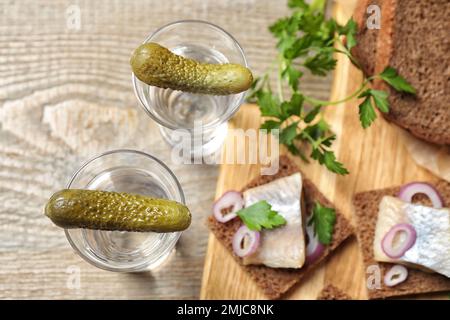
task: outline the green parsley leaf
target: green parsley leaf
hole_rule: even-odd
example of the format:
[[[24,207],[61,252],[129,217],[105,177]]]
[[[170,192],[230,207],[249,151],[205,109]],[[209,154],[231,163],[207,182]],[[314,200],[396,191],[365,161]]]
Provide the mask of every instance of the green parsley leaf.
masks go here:
[[[409,93],[411,94],[415,94],[416,92],[412,85],[407,82],[404,78],[400,76],[394,68],[388,66],[388,67],[385,68],[383,72],[378,75],[382,79],[395,89],[396,91]]]
[[[278,129],[280,128],[281,122],[273,120],[266,120],[261,126],[260,128],[263,129],[268,130],[269,132],[274,129]]]
[[[315,233],[318,237],[319,242],[325,245],[329,245],[332,240],[334,228],[336,221],[336,214],[334,209],[322,206],[319,202],[316,202],[312,212],[312,216],[308,224],[310,225],[313,224]]]
[[[325,165],[329,171],[342,175],[346,175],[350,172],[343,166],[343,164],[336,160],[335,154],[331,151],[327,150],[322,150],[319,148],[313,148],[313,149],[311,153],[311,157],[316,160],[321,164]],[[330,137],[326,139],[333,139],[333,137]]]
[[[381,112],[385,113],[389,112],[389,106],[388,97],[388,93],[384,91],[377,90],[373,90],[372,88],[371,92],[373,99],[377,107]]]
[[[344,28],[345,32],[346,40],[346,47],[349,51],[350,50],[355,46],[356,46],[356,41],[357,25],[353,18],[350,18]]]
[[[310,125],[305,128],[298,134],[297,138],[310,143],[312,147],[310,157],[318,161],[320,165],[325,165],[329,171],[342,175],[345,175],[349,173],[347,169],[343,165],[343,164],[336,160],[335,153],[331,150],[327,150],[327,148],[331,147],[332,143],[336,138],[336,135],[330,132],[328,123],[322,118],[317,123]]]
[[[289,110],[286,110],[287,113],[291,115],[295,115],[298,116],[300,115],[303,108],[304,98],[304,96],[300,94],[295,92],[291,97]]]
[[[306,9],[310,6],[303,0],[289,0],[288,3],[288,7],[291,8],[297,8]]]
[[[303,65],[310,70],[312,74],[316,75],[323,76],[327,75],[327,72],[332,70],[335,68],[337,61],[333,56],[333,48],[324,48],[317,54],[313,56],[306,59]]]
[[[261,111],[262,116],[275,117],[279,117],[281,116],[281,112],[279,103],[275,96],[271,93],[267,91],[263,91],[258,93],[257,97],[257,101]]]
[[[381,112],[385,113],[389,112],[388,92],[377,90],[372,89],[368,89],[359,95],[359,98],[366,97],[372,97],[373,101],[375,105]]]
[[[313,121],[317,115],[321,110],[321,106],[317,106],[312,109],[312,110],[308,112],[304,118],[304,122],[307,123],[309,123]]]
[[[314,40],[313,36],[308,34],[307,34],[302,37],[297,39],[293,42],[291,46],[284,51],[284,57],[287,59],[292,60],[299,57],[307,54],[310,46],[311,46]]]
[[[319,140],[325,136],[325,135],[329,130],[329,126],[324,119],[320,119],[318,122],[312,125],[307,126],[303,131],[308,134],[311,138],[315,140]]]
[[[281,37],[281,36],[286,29],[289,22],[289,18],[282,18],[278,20],[275,23],[270,26],[269,25],[269,30],[271,33],[277,37]]]
[[[377,117],[371,102],[370,95],[368,95],[359,106],[359,116],[361,124],[364,129],[370,126],[372,123],[376,118]]]
[[[318,10],[323,11],[324,8],[327,0],[313,0],[310,5],[310,10],[313,11]]]
[[[325,22],[325,18],[323,12],[315,12],[311,10],[307,10],[298,20],[298,28],[306,34],[310,34],[314,36],[317,41],[322,40],[319,36],[323,25]]]
[[[291,144],[287,145],[286,146],[290,153],[296,156],[298,156],[304,161],[307,163],[309,163],[309,161],[305,154],[302,151],[302,150],[297,147],[293,141]]]
[[[277,44],[277,47],[281,53],[287,50],[292,46],[296,39],[294,35],[287,35],[283,34]]]
[[[322,165],[324,163],[323,158],[323,154],[319,148],[313,148],[312,152],[311,153],[311,158],[315,159],[316,160]]]
[[[266,200],[262,200],[251,205],[238,211],[237,214],[243,222],[250,230],[259,231],[263,228],[268,229],[272,229],[286,224],[286,221],[283,216],[279,215],[276,211],[273,211],[271,206]]]
[[[294,92],[289,102],[285,101],[281,104],[281,111],[282,115],[279,119],[283,121],[293,116],[300,116],[301,113],[303,108],[304,97],[301,94]]]
[[[349,173],[347,169],[343,166],[343,164],[337,161],[336,158],[335,154],[331,151],[326,150],[323,154],[323,161],[326,167],[331,171],[341,175],[344,175]]]
[[[283,121],[290,117],[292,115],[288,113],[291,107],[291,105],[289,101],[283,101],[280,105],[281,114],[280,117],[279,117],[281,121]]]
[[[283,70],[282,75],[283,77],[288,79],[288,83],[290,87],[295,91],[293,92],[297,91],[298,87],[299,80],[302,76],[303,74],[302,72],[298,70],[290,64]]]
[[[330,135],[324,139],[322,141],[322,145],[323,145],[327,147],[331,147],[332,144],[336,138],[336,136],[337,135],[334,134]]]
[[[288,145],[292,144],[293,141],[297,135],[298,120],[295,122],[294,122],[282,130],[279,137],[281,143],[284,144]]]

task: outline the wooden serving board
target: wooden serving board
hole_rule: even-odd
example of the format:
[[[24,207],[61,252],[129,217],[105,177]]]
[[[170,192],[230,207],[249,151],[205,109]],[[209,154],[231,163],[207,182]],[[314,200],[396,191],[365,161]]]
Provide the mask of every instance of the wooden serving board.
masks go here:
[[[358,117],[357,100],[352,102],[326,108],[325,116],[338,138],[334,145],[337,157],[349,169],[350,174],[344,177],[335,175],[315,163],[307,164],[296,158],[297,164],[328,198],[353,222],[352,196],[357,192],[399,185],[415,180],[423,180],[436,181],[435,177],[414,163],[399,137],[403,134],[402,130],[386,121],[380,116],[370,128],[365,130],[361,128]],[[315,299],[325,285],[332,284],[344,291],[355,299],[366,299],[365,278],[365,270],[359,248],[355,236],[339,248],[322,266],[311,273],[283,298],[290,299]],[[218,241],[210,233],[206,257],[200,299],[265,299],[264,295]],[[339,100],[356,90],[362,80],[362,74],[344,57],[339,55],[330,100]],[[257,165],[222,165],[217,185],[216,199],[226,190],[242,188],[251,179],[260,173]],[[257,129],[262,121],[257,105],[244,105],[231,122],[231,127],[247,129],[252,128]],[[345,2],[338,2],[334,10],[335,17],[340,21],[347,21],[353,10],[354,1],[345,1],[346,6],[340,5]],[[431,297],[444,297],[446,294],[436,294]]]

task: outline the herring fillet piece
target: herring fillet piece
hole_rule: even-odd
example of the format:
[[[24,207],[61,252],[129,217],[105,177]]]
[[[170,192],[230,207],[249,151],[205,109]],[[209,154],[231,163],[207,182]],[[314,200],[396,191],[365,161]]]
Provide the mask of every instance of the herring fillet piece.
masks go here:
[[[265,200],[272,205],[272,209],[276,211],[286,219],[286,225],[274,229],[261,231],[260,245],[255,253],[247,257],[242,258],[244,265],[257,264],[262,264],[274,268],[301,268],[305,261],[305,242],[302,221],[301,207],[300,203],[302,188],[302,178],[300,172],[295,174],[275,180],[264,185],[249,189],[243,192],[243,196],[246,208],[247,207],[261,200]]]
[[[417,204],[406,203],[399,199],[391,196],[385,196],[380,203],[379,208],[379,213],[375,231],[374,244],[374,256],[377,261],[403,263],[410,266],[415,265],[431,270],[444,275],[450,278],[450,208],[437,209]],[[382,249],[381,243],[384,236],[392,227],[399,223],[409,223],[416,229],[417,237],[415,244],[399,259],[392,259],[385,255]]]

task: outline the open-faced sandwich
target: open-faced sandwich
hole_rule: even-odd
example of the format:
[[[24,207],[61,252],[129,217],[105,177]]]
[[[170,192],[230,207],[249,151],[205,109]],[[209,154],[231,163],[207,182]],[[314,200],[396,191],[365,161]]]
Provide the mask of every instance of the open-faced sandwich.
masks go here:
[[[411,183],[401,187],[378,190],[355,194],[354,201],[356,212],[358,238],[366,267],[368,294],[369,298],[384,298],[392,296],[406,295],[450,290],[450,208],[450,183],[442,180],[434,185],[428,183],[418,182]]]
[[[344,217],[299,170],[289,158],[282,156],[280,160],[280,171],[274,176],[261,176],[255,179],[239,192],[235,191],[225,192],[216,202],[213,209],[215,213],[208,218],[208,226],[212,232],[269,298],[273,299],[278,298],[298,282],[308,272],[312,270],[345,240],[352,234],[352,227]]]

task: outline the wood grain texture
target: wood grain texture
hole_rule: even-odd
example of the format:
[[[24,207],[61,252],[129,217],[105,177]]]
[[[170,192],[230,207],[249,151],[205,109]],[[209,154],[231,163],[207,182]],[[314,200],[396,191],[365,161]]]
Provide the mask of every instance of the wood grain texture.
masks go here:
[[[80,1],[34,0],[12,1],[0,0],[0,298],[54,298],[63,299],[86,298],[197,298],[199,294],[203,262],[208,234],[203,222],[211,207],[218,170],[214,165],[177,166],[170,163],[170,149],[162,141],[156,126],[141,109],[134,95],[130,79],[129,57],[131,52],[148,34],[164,24],[181,19],[202,19],[218,24],[233,34],[244,48],[254,73],[259,75],[275,56],[275,41],[267,30],[267,26],[279,17],[287,15],[286,1],[260,0],[186,0]],[[101,152],[117,148],[133,148],[152,153],[167,163],[179,178],[194,216],[193,226],[182,236],[175,255],[165,269],[144,275],[115,274],[93,268],[73,253],[62,231],[51,224],[42,214],[42,208],[48,196],[57,189],[64,187],[75,170],[87,159]],[[327,98],[330,82],[328,78],[306,81],[305,90],[319,97]],[[81,288],[75,291],[67,289],[66,282],[69,276],[66,272],[69,266],[79,266],[81,273]],[[67,27],[72,4],[80,9],[80,28]]]
[[[336,176],[315,163],[307,164],[297,159],[297,164],[328,198],[353,222],[352,196],[357,192],[399,185],[416,180],[436,181],[436,177],[432,176],[429,172],[415,164],[399,137],[403,130],[385,121],[380,115],[370,129],[362,129],[358,119],[357,100],[326,108],[325,116],[338,138],[334,146],[337,158],[344,163],[351,173],[347,176]],[[315,299],[326,285],[332,284],[341,289],[355,299],[367,299],[365,280],[366,276],[361,254],[355,236],[337,250],[330,259],[286,295],[285,299]],[[204,270],[201,294],[201,299],[265,299],[263,294],[243,271],[219,242],[210,234]],[[330,99],[334,101],[339,100],[356,90],[362,81],[362,74],[345,57],[339,56]],[[216,198],[228,189],[239,189],[259,173],[257,166],[241,165],[243,166],[222,165],[217,185]],[[258,128],[261,120],[257,106],[249,106],[242,108],[233,121],[233,126],[247,128]],[[349,7],[352,1],[339,1],[335,9],[334,14],[338,21],[346,22],[352,11]],[[446,294],[425,295],[426,298],[447,298]]]

